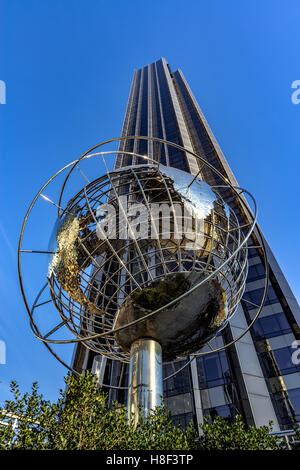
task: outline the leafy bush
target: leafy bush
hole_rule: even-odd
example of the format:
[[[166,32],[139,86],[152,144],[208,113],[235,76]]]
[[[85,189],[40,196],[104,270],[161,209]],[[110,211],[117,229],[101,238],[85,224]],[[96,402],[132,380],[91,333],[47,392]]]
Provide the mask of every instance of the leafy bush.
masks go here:
[[[8,424],[0,426],[0,449],[79,450],[205,450],[217,449],[221,450],[234,449],[281,449],[282,445],[276,436],[269,436],[271,425],[262,427],[258,429],[251,427],[247,429],[241,417],[237,416],[235,422],[230,424],[224,419],[218,416],[211,424],[206,420],[202,425],[202,431],[200,436],[192,424],[184,430],[174,425],[167,411],[164,406],[157,408],[148,418],[142,418],[135,428],[127,423],[126,410],[115,403],[111,406],[108,405],[107,394],[97,388],[96,379],[89,373],[84,377],[67,376],[65,380],[66,385],[65,389],[60,391],[60,397],[56,403],[52,403],[46,400],[38,392],[38,384],[34,383],[30,394],[26,393],[22,397],[17,383],[12,381],[11,388],[14,398],[6,402],[5,407],[1,412],[0,420]],[[19,425],[12,429],[17,416]]]

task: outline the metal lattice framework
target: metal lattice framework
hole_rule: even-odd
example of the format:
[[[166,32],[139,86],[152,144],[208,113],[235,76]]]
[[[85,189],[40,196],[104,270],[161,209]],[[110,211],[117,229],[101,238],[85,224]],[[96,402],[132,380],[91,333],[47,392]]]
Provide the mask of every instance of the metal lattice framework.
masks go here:
[[[218,280],[227,301],[226,315],[218,322],[218,332],[226,326],[243,296],[248,267],[247,262],[248,243],[251,234],[255,239],[264,259],[266,275],[264,292],[252,322],[240,337],[219,348],[193,353],[192,358],[224,349],[244,336],[256,320],[262,308],[266,296],[268,284],[268,266],[263,239],[257,224],[257,210],[255,200],[248,191],[231,185],[225,177],[201,157],[176,144],[155,138],[134,136],[119,138],[104,142],[91,149],[74,162],[70,163],[48,180],[36,195],[27,212],[22,226],[18,251],[18,266],[21,289],[33,333],[39,338],[59,361],[69,368],[54,351],[52,345],[81,342],[88,348],[111,359],[128,362],[129,353],[121,349],[116,341],[116,333],[153,318],[211,280]],[[199,172],[190,176],[184,187],[186,191],[199,190],[201,169],[205,167],[222,180],[224,184],[211,187],[206,196],[210,200],[211,208],[202,227],[202,245],[193,250],[189,248],[189,235],[179,239],[174,235],[178,229],[174,205],[184,205],[189,199],[175,184],[174,174],[160,163],[159,154],[156,160],[134,152],[124,151],[99,151],[102,146],[119,141],[129,141],[133,139],[146,141],[176,148],[197,159],[199,163]],[[120,306],[129,294],[141,291],[155,281],[166,278],[178,272],[183,273],[188,277],[193,273],[202,273],[202,277],[190,289],[161,307],[128,324],[116,327],[116,321]],[[25,250],[22,246],[24,231],[33,208],[45,189],[56,180],[57,176],[67,171],[67,175],[62,183],[58,203],[53,203],[58,209],[58,217],[52,239],[52,248],[45,250]],[[48,275],[32,305],[28,304],[23,284],[21,258],[23,253],[31,254],[44,253],[51,255]],[[146,208],[146,219],[155,230],[155,238],[137,239],[134,235],[136,228],[134,220],[123,209],[120,198],[129,194],[129,200]],[[115,238],[108,237],[101,225],[101,207],[108,203],[116,210],[117,219],[122,218],[124,223],[119,225]],[[174,210],[169,234],[165,237],[162,228],[161,213],[155,218],[149,208],[154,202],[171,206]],[[37,317],[40,307],[51,303],[55,306],[54,325],[49,331],[41,332]],[[63,206],[62,200],[69,181],[76,168],[85,180],[85,186]],[[91,181],[80,168],[80,164],[89,159],[101,159],[105,169],[104,175]],[[221,195],[224,190],[230,190],[247,215],[248,221],[241,223],[232,208],[227,205]],[[109,171],[107,160],[119,154],[131,159],[133,165]],[[66,329],[71,334],[71,338],[54,338],[57,333]],[[245,193],[252,199],[253,213],[245,198]],[[127,229],[127,236],[121,237],[120,230]],[[203,193],[207,188],[203,185],[200,189]],[[141,164],[135,166],[137,159]],[[208,340],[215,336],[216,331]]]

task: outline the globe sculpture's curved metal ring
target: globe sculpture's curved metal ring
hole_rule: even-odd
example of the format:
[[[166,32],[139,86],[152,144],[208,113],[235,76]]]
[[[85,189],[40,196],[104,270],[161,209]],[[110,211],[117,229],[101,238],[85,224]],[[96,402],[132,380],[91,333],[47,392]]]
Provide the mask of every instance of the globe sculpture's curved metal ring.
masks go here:
[[[256,202],[249,192],[241,188],[232,186],[230,182],[210,164],[201,157],[189,150],[178,145],[161,139],[155,138],[136,136],[132,136],[108,140],[94,147],[84,154],[77,160],[67,165],[50,178],[43,186],[33,200],[25,216],[22,226],[19,243],[18,252],[18,271],[21,290],[25,305],[30,318],[31,327],[34,335],[44,342],[47,347],[58,360],[69,369],[72,369],[58,357],[48,344],[66,344],[71,343],[84,342],[85,346],[94,350],[88,342],[101,338],[108,342],[117,333],[139,324],[151,318],[185,298],[185,292],[161,307],[139,318],[118,327],[114,326],[110,329],[104,332],[86,336],[83,338],[69,325],[68,320],[62,313],[59,306],[55,303],[58,297],[55,289],[57,285],[49,283],[52,299],[55,305],[62,317],[62,323],[78,338],[73,338],[69,340],[52,340],[47,337],[53,333],[51,332],[43,336],[40,332],[33,317],[40,294],[38,296],[31,309],[28,306],[22,280],[21,267],[21,253],[28,250],[22,250],[22,243],[24,230],[30,213],[34,205],[44,189],[61,173],[66,169],[70,168],[61,189],[58,205],[58,215],[60,216],[62,197],[71,174],[80,161],[99,155],[103,158],[103,154],[116,154],[131,155],[138,158],[141,158],[159,168],[160,163],[145,156],[133,152],[121,151],[102,152],[90,153],[92,152],[105,144],[118,141],[134,139],[146,140],[168,145],[190,154],[199,160],[222,179],[226,185],[222,186],[220,184],[219,188],[230,188],[238,199],[248,215],[251,222],[243,227],[249,227],[247,234],[237,247],[225,261],[219,265],[217,270],[208,275],[203,279],[193,285],[188,292],[193,292],[223,269],[229,261],[235,258],[238,253],[242,248],[247,249],[246,244],[255,228],[255,237],[259,239],[259,246],[263,254],[266,273],[265,286],[261,304],[253,320],[248,327],[240,336],[229,343],[219,348],[204,352],[192,353],[193,357],[214,353],[230,346],[243,337],[253,325],[261,311],[267,293],[268,283],[268,266],[263,238],[259,228],[256,224],[257,218],[257,211]],[[241,194],[247,193],[252,199],[254,206],[254,216]],[[63,295],[60,287],[59,300],[62,306],[72,310],[69,297],[69,306],[62,299]],[[86,185],[83,191],[87,204],[90,208]],[[126,356],[118,354],[117,359],[126,362]],[[200,173],[200,169],[198,173],[194,177],[193,182]],[[53,331],[60,329],[59,324]],[[66,215],[66,208],[61,212]],[[242,228],[240,225],[238,229]]]
[[[76,375],[80,375],[78,371],[75,370],[66,363],[56,354],[48,343],[44,341],[43,343],[52,355],[65,367],[71,372]],[[163,381],[166,381],[173,377],[186,368],[189,364],[195,360],[196,356],[194,355],[191,359],[187,361],[184,365],[173,373],[168,376],[163,378]],[[42,288],[38,294],[35,300],[31,311],[31,315],[33,316],[33,312],[38,301],[42,293],[47,286],[48,284],[47,282]],[[107,388],[122,390],[127,390],[131,387],[127,386],[128,387],[115,386],[108,384],[102,383],[101,386]],[[39,339],[39,335],[38,337],[35,331],[34,331],[32,323],[30,321],[30,327],[34,336],[36,336],[38,340]]]

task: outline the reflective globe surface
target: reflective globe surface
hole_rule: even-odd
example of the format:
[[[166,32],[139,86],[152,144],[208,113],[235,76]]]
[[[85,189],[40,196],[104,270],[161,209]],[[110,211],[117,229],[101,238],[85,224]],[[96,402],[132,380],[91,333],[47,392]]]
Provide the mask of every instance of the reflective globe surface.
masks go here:
[[[127,361],[130,346],[134,340],[143,337],[152,337],[161,343],[165,360],[169,360],[198,350],[224,327],[234,312],[243,293],[247,270],[247,258],[245,249],[238,250],[244,238],[234,213],[214,188],[190,174],[174,168],[152,165],[140,165],[117,169],[90,183],[70,201],[56,224],[52,241],[55,253],[49,261],[48,278],[53,300],[58,311],[72,333],[83,340],[96,334],[106,334],[98,338],[86,340],[86,346],[111,358]],[[136,323],[124,329],[131,321]]]

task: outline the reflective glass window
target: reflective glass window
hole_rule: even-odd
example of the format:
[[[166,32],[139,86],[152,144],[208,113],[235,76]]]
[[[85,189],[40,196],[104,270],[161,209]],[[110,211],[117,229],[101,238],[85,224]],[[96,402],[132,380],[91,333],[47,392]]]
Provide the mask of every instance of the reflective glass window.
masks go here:
[[[207,355],[207,356],[197,358],[197,368],[198,372],[199,384],[203,386],[203,388],[213,387],[227,383],[230,379],[230,372],[225,350],[221,352]]]
[[[236,414],[234,405],[222,405],[224,406],[219,406],[204,410],[203,414],[209,421],[213,421],[214,417],[220,416],[231,422],[234,421],[234,418]]]
[[[252,332],[255,339],[269,338],[278,336],[283,334],[287,334],[291,332],[291,329],[284,313],[280,311],[280,313],[260,318],[254,324]]]
[[[278,415],[281,423],[286,429],[291,427],[300,421],[300,388],[290,390],[273,393],[272,396],[275,406]]]
[[[284,375],[300,371],[300,364],[293,364],[292,359],[292,355],[295,350],[290,347],[286,347],[278,349],[267,351],[259,354],[262,360],[262,364],[265,371],[266,377],[274,377],[280,375]]]
[[[249,302],[245,302],[243,303],[245,307],[249,310],[256,308],[257,304],[259,306],[262,300],[263,296],[264,288],[260,288],[252,291],[245,292],[242,298]],[[278,302],[278,299],[272,286],[269,286],[267,293],[267,294],[264,305],[267,305],[272,304]],[[253,305],[249,303],[250,302],[254,304],[256,305],[254,305]]]

